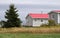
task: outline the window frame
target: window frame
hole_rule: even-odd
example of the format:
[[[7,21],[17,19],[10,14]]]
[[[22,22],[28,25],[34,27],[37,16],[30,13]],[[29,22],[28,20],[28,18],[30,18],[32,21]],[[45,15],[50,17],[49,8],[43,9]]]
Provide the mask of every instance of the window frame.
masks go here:
[[[41,22],[43,22],[43,19],[41,19]]]

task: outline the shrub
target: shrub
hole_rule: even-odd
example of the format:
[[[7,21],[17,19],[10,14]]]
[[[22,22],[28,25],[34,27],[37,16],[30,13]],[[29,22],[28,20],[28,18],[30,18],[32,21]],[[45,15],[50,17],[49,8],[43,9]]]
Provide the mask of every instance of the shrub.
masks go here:
[[[41,27],[48,27],[48,24],[42,24]]]
[[[48,20],[49,23],[47,24],[50,26],[55,26],[56,24],[54,20]]]

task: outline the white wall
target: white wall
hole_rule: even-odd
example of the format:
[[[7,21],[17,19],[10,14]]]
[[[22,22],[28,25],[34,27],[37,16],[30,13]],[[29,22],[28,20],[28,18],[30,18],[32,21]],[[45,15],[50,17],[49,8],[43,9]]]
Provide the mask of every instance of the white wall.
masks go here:
[[[60,13],[58,13],[58,22],[60,25]]]
[[[33,25],[33,20],[29,15],[26,19],[26,25],[31,26]]]
[[[47,24],[48,23],[48,19],[33,19],[33,26],[41,26],[43,24]],[[40,21],[43,20],[43,22]]]

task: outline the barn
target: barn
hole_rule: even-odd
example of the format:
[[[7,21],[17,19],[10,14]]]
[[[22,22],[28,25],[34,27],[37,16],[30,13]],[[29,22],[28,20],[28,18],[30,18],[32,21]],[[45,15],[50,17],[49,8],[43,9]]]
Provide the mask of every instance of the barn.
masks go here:
[[[26,17],[26,25],[29,26],[41,26],[43,24],[47,24],[48,23],[49,15],[48,14],[36,13],[29,13]]]

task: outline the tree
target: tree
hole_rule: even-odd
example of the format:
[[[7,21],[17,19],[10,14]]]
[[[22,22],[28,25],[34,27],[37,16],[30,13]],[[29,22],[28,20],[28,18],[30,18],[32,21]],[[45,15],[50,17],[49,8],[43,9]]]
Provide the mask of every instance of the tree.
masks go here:
[[[17,14],[18,10],[16,10],[15,6],[14,8],[14,4],[11,4],[9,8],[10,9],[5,12],[6,13],[5,18],[8,20],[4,23],[4,27],[17,27],[21,26],[21,21],[18,17],[19,15]]]

